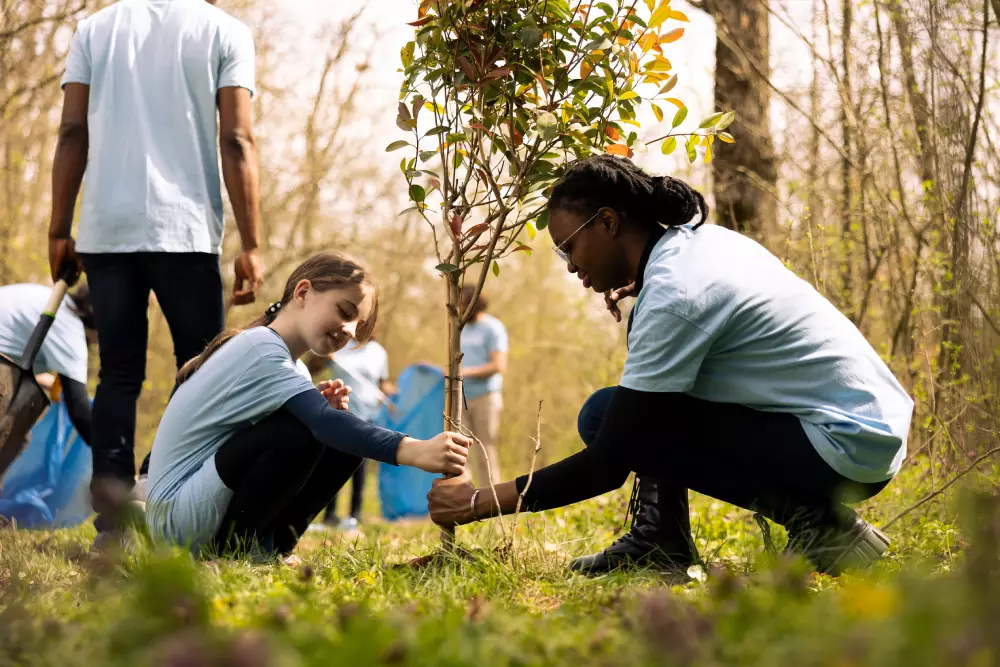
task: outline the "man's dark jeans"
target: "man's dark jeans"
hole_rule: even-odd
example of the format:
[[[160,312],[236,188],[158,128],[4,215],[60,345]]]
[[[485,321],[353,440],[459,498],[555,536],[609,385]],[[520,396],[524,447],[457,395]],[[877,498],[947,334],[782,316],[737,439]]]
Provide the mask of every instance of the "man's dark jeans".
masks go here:
[[[132,485],[135,473],[134,446],[136,423],[136,403],[144,381],[147,351],[149,293],[154,293],[169,326],[178,368],[201,351],[224,327],[223,289],[218,255],[203,253],[138,253],[81,254],[92,299],[98,338],[100,362],[99,382],[94,400],[92,430],[93,478],[114,477]]]

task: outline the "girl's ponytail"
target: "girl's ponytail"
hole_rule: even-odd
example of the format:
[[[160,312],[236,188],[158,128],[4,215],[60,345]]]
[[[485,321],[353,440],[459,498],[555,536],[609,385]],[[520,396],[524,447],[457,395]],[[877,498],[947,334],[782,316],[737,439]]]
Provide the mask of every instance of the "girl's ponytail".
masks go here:
[[[252,328],[270,325],[276,318],[281,309],[292,299],[295,288],[301,280],[309,280],[314,290],[322,292],[339,287],[358,284],[371,286],[374,291],[374,306],[368,319],[359,324],[356,336],[359,342],[365,342],[370,339],[377,320],[378,308],[377,287],[372,276],[362,263],[343,253],[325,252],[311,257],[293,271],[287,281],[281,300],[271,304],[262,315],[241,328],[224,330],[208,343],[202,353],[185,363],[178,372],[176,378],[176,386],[180,385],[187,380],[220,348],[237,334]]]

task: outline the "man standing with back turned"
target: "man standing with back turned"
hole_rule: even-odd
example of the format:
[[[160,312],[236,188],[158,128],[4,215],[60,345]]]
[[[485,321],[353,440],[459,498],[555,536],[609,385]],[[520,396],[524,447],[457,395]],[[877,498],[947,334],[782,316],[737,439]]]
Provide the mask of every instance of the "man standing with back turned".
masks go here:
[[[204,0],[120,0],[80,23],[72,42],[62,83],[64,90],[62,120],[53,165],[53,207],[49,233],[49,260],[54,279],[62,262],[79,258],[88,277],[98,335],[100,374],[93,409],[93,475],[91,490],[98,530],[106,537],[113,535],[118,513],[134,483],[136,404],[145,377],[149,292],[154,292],[169,325],[178,368],[199,352],[225,325],[219,257],[224,227],[216,139],[218,133],[223,174],[242,242],[242,251],[235,262],[234,304],[251,303],[262,282],[264,266],[258,255],[258,162],[251,122],[251,100],[255,79],[253,37],[246,26]],[[76,244],[71,234],[74,210],[84,172],[86,176]]]

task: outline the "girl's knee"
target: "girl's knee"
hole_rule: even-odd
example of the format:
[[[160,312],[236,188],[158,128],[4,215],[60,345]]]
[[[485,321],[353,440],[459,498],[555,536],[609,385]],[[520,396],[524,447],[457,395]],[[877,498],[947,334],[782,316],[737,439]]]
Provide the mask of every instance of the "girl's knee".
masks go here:
[[[617,387],[606,387],[595,392],[585,401],[578,415],[578,432],[584,444],[588,446],[594,442],[603,420],[606,411]]]

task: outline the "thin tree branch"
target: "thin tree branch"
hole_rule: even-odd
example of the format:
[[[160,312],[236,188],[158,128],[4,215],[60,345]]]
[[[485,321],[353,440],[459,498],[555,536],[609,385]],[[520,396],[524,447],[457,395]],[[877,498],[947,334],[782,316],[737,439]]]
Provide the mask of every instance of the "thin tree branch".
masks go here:
[[[950,480],[939,489],[929,494],[914,504],[899,513],[881,527],[883,530],[887,530],[893,525],[911,512],[917,509],[936,497],[940,495],[956,482],[973,470],[981,463],[994,454],[1000,452],[1000,446],[990,450],[978,458],[965,469]]]

